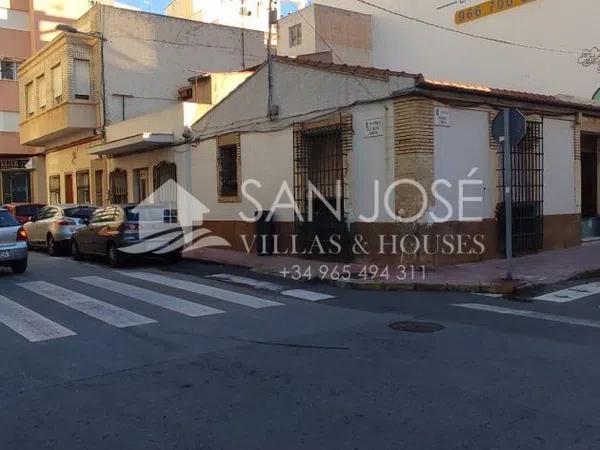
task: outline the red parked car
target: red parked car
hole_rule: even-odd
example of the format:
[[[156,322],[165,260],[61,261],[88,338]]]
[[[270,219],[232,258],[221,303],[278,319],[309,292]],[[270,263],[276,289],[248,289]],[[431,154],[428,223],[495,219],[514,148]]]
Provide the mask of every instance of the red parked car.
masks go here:
[[[29,203],[10,203],[12,204],[7,204],[0,207],[7,210],[22,224],[29,222],[31,218],[39,212],[39,210],[46,206],[45,204]]]

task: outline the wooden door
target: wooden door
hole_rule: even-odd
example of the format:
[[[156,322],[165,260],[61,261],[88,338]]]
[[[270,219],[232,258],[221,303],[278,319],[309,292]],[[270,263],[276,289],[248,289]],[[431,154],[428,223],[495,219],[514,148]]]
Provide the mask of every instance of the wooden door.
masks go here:
[[[65,202],[68,204],[72,204],[74,201],[73,178],[73,174],[65,174]]]

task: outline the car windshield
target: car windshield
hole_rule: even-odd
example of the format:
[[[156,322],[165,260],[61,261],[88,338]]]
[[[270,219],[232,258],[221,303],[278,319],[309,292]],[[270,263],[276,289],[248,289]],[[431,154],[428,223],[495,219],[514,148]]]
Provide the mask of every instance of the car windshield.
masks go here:
[[[96,210],[96,208],[88,207],[77,207],[73,208],[69,208],[64,210],[64,216],[72,218],[85,219],[89,218]]]
[[[20,216],[28,216],[28,217],[36,215],[43,206],[41,205],[20,205],[15,207],[15,215]]]
[[[20,225],[18,221],[7,211],[0,211],[0,228],[14,227]]]
[[[176,222],[177,212],[176,210],[170,209],[164,207],[144,206],[132,206],[124,208],[126,217],[128,222],[151,221],[157,221],[167,223],[172,223]]]

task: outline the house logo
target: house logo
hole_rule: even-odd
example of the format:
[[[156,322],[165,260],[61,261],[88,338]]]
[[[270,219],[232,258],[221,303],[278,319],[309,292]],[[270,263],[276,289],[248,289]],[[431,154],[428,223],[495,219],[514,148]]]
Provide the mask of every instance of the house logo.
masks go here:
[[[124,244],[119,250],[129,254],[144,254],[165,255],[174,254],[183,250],[192,250],[210,247],[231,247],[230,243],[221,237],[211,234],[212,230],[202,227],[204,216],[210,212],[209,208],[196,198],[178,183],[171,179],[163,184],[135,207],[130,213],[136,225],[125,233]]]

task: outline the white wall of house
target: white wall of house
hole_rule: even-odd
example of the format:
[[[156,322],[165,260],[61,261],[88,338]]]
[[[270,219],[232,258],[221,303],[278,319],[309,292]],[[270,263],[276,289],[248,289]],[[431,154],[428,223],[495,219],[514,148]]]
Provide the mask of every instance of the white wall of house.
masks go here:
[[[493,163],[495,168],[495,154],[491,153],[489,142],[489,112],[485,111],[454,108],[445,108],[450,114],[450,126],[434,126],[434,180],[446,180],[452,184],[450,188],[440,185],[437,190],[452,206],[453,213],[448,220],[453,221],[459,220],[459,180],[473,180],[480,181],[481,185],[464,186],[464,197],[480,197],[482,201],[464,203],[463,217],[470,218],[493,218],[495,203],[495,177],[495,170],[489,170]],[[430,211],[441,219],[448,214],[448,208],[440,201],[435,201],[434,207]],[[470,178],[470,171],[478,169]]]
[[[352,109],[354,134],[351,158],[351,202],[352,208],[349,218],[351,222],[358,221],[360,216],[370,219],[375,216],[377,222],[391,222],[392,220],[386,212],[384,205],[384,194],[386,190],[394,181],[394,110],[392,101],[357,106]],[[368,136],[366,132],[366,122],[374,120],[382,120],[384,126],[383,133],[379,136]],[[395,196],[391,195],[390,206],[394,211]],[[377,193],[376,182],[380,185]]]
[[[289,127],[282,130],[265,133],[249,133],[241,135],[241,180],[256,180],[263,185],[259,188],[252,186],[248,186],[248,193],[258,200],[264,209],[269,209],[275,200],[282,184],[287,183],[293,193],[293,129]],[[218,203],[217,181],[216,139],[209,139],[201,143],[191,151],[192,194],[211,211],[204,216],[204,220],[219,221],[240,221],[239,213],[242,212],[249,216],[253,216],[257,208],[249,199],[243,197],[240,203]],[[276,211],[275,220],[282,221],[293,221],[293,212],[290,208]],[[178,178],[180,173],[185,177],[185,162],[187,155],[182,153],[175,156],[178,163]],[[282,200],[288,202],[287,196]]]
[[[358,102],[387,97],[396,91],[414,86],[414,79],[406,77],[390,77],[389,81],[354,76],[326,71],[284,62],[274,61],[273,66],[273,104],[279,107],[279,117],[290,122],[299,121],[301,116],[317,116],[337,110],[341,105],[347,106]],[[259,123],[265,122],[267,112],[268,76],[265,66],[243,84],[235,94],[225,99],[205,115],[193,128],[202,135],[224,129],[256,128]]]
[[[544,156],[544,215],[563,214],[575,214],[577,209],[575,181],[574,138],[574,122],[569,120],[561,120],[545,118],[543,126]]]
[[[352,0],[314,0],[318,3],[373,15],[373,66],[422,72],[429,78],[469,82],[527,91],[553,94],[564,93],[590,98],[600,86],[600,76],[594,67],[585,69],[577,64],[581,50],[598,45],[597,19],[600,12],[600,3],[596,0],[565,1],[561,0],[536,0],[531,3],[460,25],[455,24],[454,16],[458,10],[479,4],[481,0],[462,0],[442,9],[437,7],[450,2],[414,0],[377,0],[376,4],[391,10],[464,32],[531,45],[567,50],[575,53],[562,53],[509,46],[429,27]]]

